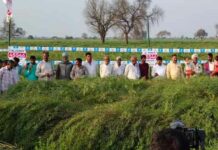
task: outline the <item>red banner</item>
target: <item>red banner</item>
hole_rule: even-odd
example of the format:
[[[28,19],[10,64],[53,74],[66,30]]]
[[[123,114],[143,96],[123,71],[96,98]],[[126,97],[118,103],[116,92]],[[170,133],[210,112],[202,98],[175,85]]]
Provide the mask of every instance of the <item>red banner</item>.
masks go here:
[[[8,53],[8,58],[11,59],[15,58],[16,57],[20,59],[26,59],[27,58],[27,54],[26,51],[22,50],[18,50],[14,51],[15,50],[9,50]]]

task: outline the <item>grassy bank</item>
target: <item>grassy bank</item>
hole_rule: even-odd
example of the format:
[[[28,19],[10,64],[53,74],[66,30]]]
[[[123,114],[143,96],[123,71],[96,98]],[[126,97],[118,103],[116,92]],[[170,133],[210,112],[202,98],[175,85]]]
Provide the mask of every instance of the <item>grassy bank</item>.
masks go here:
[[[208,149],[214,150],[217,146],[218,116],[218,102],[217,85],[218,79],[201,78],[188,81],[170,81],[166,80],[160,81],[131,81],[121,78],[119,79],[112,78],[104,80],[94,79],[86,79],[68,82],[64,81],[57,81],[45,83],[41,82],[23,82],[10,89],[8,93],[0,97],[1,101],[0,106],[0,141],[4,141],[25,149],[85,149],[148,149],[152,133],[161,129],[169,126],[169,123],[176,119],[181,119],[189,127],[196,127],[204,129],[207,133],[206,144]]]

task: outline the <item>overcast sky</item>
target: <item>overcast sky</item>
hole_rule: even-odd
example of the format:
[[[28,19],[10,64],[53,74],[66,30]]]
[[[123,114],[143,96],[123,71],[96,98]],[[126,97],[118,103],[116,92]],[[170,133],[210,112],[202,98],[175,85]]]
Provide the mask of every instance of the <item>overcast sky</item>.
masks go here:
[[[26,30],[28,35],[41,36],[69,36],[81,36],[82,33],[86,32],[90,35],[93,35],[86,26],[83,12],[85,7],[86,0],[14,0],[14,18],[16,22],[17,26],[23,27]],[[164,19],[160,21],[158,25],[153,26],[151,30],[153,36],[155,36],[158,31],[163,30],[167,30],[171,32],[173,37],[187,36],[192,37],[196,30],[200,28],[204,28],[209,34],[209,36],[215,36],[215,24],[218,23],[218,14],[217,12],[218,0],[152,0],[152,6],[157,5],[163,9],[165,13]],[[5,16],[6,9],[4,5],[0,0],[0,21],[2,22]],[[2,26],[1,22],[0,26]]]

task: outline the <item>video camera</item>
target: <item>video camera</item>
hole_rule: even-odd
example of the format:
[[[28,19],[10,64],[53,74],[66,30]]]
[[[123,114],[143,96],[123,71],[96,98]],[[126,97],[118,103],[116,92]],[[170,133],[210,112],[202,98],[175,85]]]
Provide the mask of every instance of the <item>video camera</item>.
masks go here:
[[[187,139],[189,142],[189,148],[192,149],[201,150],[205,150],[205,139],[206,135],[204,130],[195,128],[186,128],[183,122],[179,121],[175,121],[170,124],[170,128],[173,129],[180,131]]]

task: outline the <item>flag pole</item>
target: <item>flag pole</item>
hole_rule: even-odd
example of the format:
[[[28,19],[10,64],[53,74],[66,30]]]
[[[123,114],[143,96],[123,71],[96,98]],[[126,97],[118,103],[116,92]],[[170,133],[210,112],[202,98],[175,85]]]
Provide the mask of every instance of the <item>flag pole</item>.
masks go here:
[[[12,45],[11,44],[11,31],[12,33],[11,28],[13,11],[12,10],[12,1],[14,0],[3,0],[3,3],[6,5],[7,9],[7,16],[6,21],[8,24],[8,29],[9,27],[8,32],[8,46]]]
[[[11,44],[11,18],[9,18],[9,22],[8,27],[9,25],[8,36],[8,46],[12,45]]]

